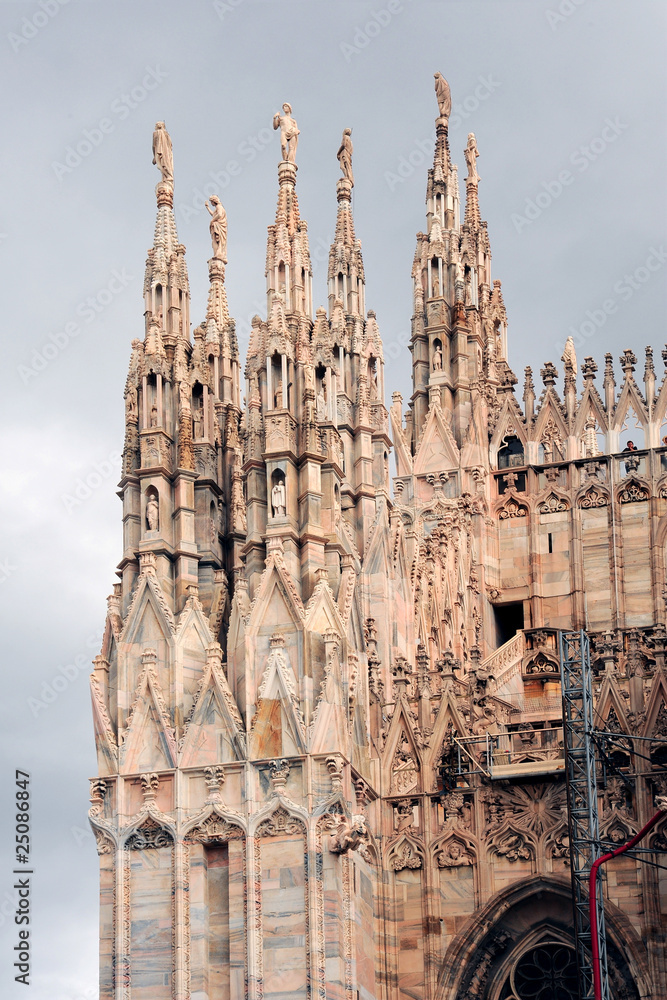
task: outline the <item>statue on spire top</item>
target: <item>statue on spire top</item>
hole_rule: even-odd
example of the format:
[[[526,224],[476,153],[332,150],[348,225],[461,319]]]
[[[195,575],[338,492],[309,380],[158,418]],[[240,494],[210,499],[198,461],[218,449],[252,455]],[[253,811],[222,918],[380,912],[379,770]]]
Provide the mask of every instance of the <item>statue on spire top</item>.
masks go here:
[[[280,129],[280,135],[282,156],[284,161],[295,163],[299,131],[296,121],[292,116],[292,109],[290,103],[284,103],[282,107],[284,114],[276,113],[273,119],[273,126],[274,130]]]
[[[211,217],[211,221],[209,226],[211,237],[214,257],[226,264],[227,260],[227,217],[226,212],[220,200],[216,195],[212,195],[210,199],[210,205],[206,200],[205,205]]]
[[[172,144],[171,139],[163,121],[156,123],[153,135],[153,164],[157,165],[162,175],[162,180],[173,184],[173,163]]]
[[[479,156],[474,133],[469,133],[467,144],[464,153],[468,169],[468,175],[465,181],[476,185],[480,179],[477,171],[476,160]]]
[[[439,112],[439,116],[443,118],[449,118],[451,111],[451,94],[449,85],[445,78],[438,72],[434,73],[435,83],[435,90],[438,103]]]
[[[351,128],[345,128],[343,132],[341,143],[337,155],[340,167],[346,180],[349,181],[351,187],[354,187],[354,179],[352,169],[352,161],[353,147],[351,139]]]

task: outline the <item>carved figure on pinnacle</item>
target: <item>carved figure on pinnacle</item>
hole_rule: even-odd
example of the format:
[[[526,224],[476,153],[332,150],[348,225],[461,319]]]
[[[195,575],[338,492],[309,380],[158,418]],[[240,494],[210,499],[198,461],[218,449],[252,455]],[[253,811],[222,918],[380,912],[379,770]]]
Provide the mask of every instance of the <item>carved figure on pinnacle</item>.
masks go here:
[[[173,184],[173,163],[172,142],[164,122],[156,122],[153,137],[153,164],[157,165],[162,177],[162,181],[168,182]]]
[[[210,199],[210,205],[206,200],[205,205],[211,217],[211,221],[209,227],[211,236],[214,258],[221,260],[223,263],[227,263],[227,217],[226,212],[220,200],[216,195],[212,195]]]
[[[448,118],[451,113],[451,94],[449,85],[446,79],[438,72],[434,73],[435,83],[435,90],[438,103],[439,112],[439,116],[443,118]]]
[[[276,113],[273,119],[273,126],[274,130],[280,129],[280,136],[282,156],[284,161],[295,163],[299,132],[296,120],[292,116],[292,109],[290,103],[284,103],[282,107],[283,115]]]
[[[352,168],[352,161],[353,147],[351,139],[351,128],[345,128],[342,137],[341,144],[337,153],[338,161],[344,177],[349,182],[352,187],[354,186],[354,180]]]

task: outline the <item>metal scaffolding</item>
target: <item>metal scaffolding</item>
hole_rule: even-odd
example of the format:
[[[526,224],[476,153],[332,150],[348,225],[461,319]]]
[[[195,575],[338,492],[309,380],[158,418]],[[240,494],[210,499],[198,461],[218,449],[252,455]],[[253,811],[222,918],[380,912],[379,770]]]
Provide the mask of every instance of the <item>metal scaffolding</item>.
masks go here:
[[[589,638],[583,630],[579,632],[560,632],[560,662],[563,704],[563,722],[572,882],[575,917],[575,933],[581,1000],[595,999],[591,950],[591,931],[589,915],[588,885],[591,868],[599,852],[599,825],[593,714],[592,680]],[[596,898],[602,1000],[610,1000],[608,976],[602,888],[598,882]]]

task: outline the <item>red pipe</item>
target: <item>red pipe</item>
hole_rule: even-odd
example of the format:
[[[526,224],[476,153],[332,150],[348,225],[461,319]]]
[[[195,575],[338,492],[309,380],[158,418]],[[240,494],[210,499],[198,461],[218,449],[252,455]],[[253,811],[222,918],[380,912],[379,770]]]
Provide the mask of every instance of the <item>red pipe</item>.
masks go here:
[[[657,822],[666,812],[661,810],[655,814],[635,836],[622,846],[600,857],[592,863],[589,879],[589,910],[591,933],[591,945],[594,992],[595,1000],[601,1000],[601,981],[598,926],[596,901],[598,869],[602,864],[634,847]]]

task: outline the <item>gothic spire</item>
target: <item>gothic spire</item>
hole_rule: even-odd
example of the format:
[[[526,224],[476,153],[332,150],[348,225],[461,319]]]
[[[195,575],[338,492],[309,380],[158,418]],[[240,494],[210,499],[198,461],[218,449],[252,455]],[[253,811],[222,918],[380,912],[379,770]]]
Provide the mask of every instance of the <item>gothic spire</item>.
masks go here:
[[[155,316],[168,339],[182,337],[189,340],[189,284],[185,256],[185,247],[179,242],[173,208],[173,194],[174,190],[172,144],[164,122],[158,122],[153,133],[153,163],[160,169],[161,179],[156,186],[157,212],[153,243],[147,255],[144,286],[145,312]]]
[[[286,314],[296,316],[312,316],[312,273],[306,223],[300,216],[296,185],[297,166],[295,160],[299,132],[296,121],[291,115],[291,105],[284,103],[283,114],[275,113],[273,121],[274,130],[280,128],[282,159],[278,166],[279,187],[275,221],[268,229],[266,264],[267,294],[267,313],[271,315],[274,296],[281,296]]]
[[[337,155],[344,176],[338,180],[336,189],[338,206],[335,234],[329,253],[328,274],[329,315],[333,315],[334,306],[338,299],[342,304],[345,315],[364,316],[364,268],[360,241],[356,239],[351,201],[351,195],[353,186],[351,129],[344,130],[342,143]]]

